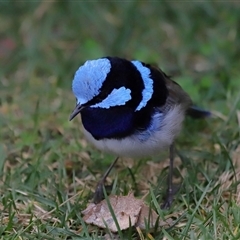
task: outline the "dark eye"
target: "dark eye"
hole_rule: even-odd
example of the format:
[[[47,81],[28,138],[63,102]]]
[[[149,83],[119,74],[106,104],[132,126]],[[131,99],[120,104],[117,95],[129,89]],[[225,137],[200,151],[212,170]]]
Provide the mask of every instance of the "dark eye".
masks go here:
[[[109,94],[105,91],[103,92],[102,92],[97,96],[97,100],[100,101],[104,100],[108,95]]]
[[[101,98],[104,99],[108,96],[108,93],[107,92],[103,92],[101,95]]]

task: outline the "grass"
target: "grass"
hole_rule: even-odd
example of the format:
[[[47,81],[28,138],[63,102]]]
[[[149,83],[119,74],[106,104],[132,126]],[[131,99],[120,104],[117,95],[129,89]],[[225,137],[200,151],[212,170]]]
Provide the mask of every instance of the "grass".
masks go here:
[[[196,104],[212,111],[216,117],[207,120],[197,121],[186,118],[185,126],[177,142],[178,151],[183,161],[176,160],[175,176],[177,182],[182,182],[182,186],[171,209],[162,212],[159,207],[165,186],[168,162],[165,154],[157,158],[134,161],[130,159],[120,161],[108,180],[110,184],[113,180],[115,194],[126,194],[133,189],[136,196],[141,197],[147,194],[146,201],[154,207],[161,217],[160,221],[164,219],[170,224],[152,233],[127,230],[118,235],[125,239],[239,239],[240,205],[240,173],[240,74],[239,63],[240,35],[239,26],[240,19],[238,2],[172,2],[166,1],[160,2],[128,1],[121,3],[115,1],[107,2],[68,1],[63,2],[51,1],[1,1],[0,6],[0,57],[1,64],[0,79],[0,231],[1,239],[106,239],[106,232],[93,226],[88,226],[83,222],[81,212],[90,200],[97,182],[114,157],[99,152],[86,142],[81,132],[80,121],[69,122],[68,118],[76,102],[71,92],[71,82],[74,72],[85,60],[112,55],[156,63],[188,92]]]

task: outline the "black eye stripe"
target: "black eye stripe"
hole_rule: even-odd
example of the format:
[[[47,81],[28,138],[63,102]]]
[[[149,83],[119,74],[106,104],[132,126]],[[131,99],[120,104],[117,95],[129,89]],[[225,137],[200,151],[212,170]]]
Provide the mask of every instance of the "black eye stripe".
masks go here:
[[[100,91],[101,92],[86,104],[89,105],[94,105],[101,102],[105,99],[107,98],[107,96],[111,93],[107,91],[102,91],[104,90]]]
[[[108,57],[108,58],[111,63],[111,70],[107,75],[106,81],[104,82],[102,87],[101,90],[108,89],[109,93],[110,92],[115,88],[116,89],[122,87],[124,87],[131,90],[131,95],[132,99],[126,103],[131,108],[135,109],[141,101],[142,99],[142,92],[144,88],[143,80],[142,79],[141,75],[137,70],[133,64],[129,61],[125,59],[121,59],[116,57]]]
[[[106,98],[114,89],[118,89],[122,87],[124,87],[131,90],[131,100],[130,100],[125,104],[130,108],[134,109],[138,106],[142,99],[142,92],[144,88],[144,86],[142,78],[140,73],[139,72],[131,62],[127,60],[118,58],[116,57],[107,57],[111,63],[111,69],[102,85],[102,86],[98,95],[88,102],[88,105],[94,105],[100,102]]]

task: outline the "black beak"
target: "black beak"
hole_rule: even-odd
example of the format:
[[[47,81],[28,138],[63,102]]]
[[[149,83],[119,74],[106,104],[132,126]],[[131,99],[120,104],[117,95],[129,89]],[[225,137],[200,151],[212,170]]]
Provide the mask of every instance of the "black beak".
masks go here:
[[[77,115],[81,112],[80,111],[85,107],[80,104],[77,104],[75,108],[71,114],[69,120],[70,121]]]

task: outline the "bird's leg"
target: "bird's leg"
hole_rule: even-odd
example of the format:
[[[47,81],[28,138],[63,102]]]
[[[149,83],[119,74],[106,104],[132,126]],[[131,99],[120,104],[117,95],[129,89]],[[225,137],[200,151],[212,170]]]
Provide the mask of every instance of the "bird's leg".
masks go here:
[[[104,200],[103,186],[104,188],[105,181],[109,174],[112,169],[116,163],[118,159],[118,157],[117,157],[107,170],[103,176],[98,183],[93,197],[93,201],[95,204],[99,203],[103,198]]]
[[[169,153],[170,162],[169,167],[168,182],[168,186],[165,198],[165,200],[161,207],[162,209],[166,209],[170,207],[172,203],[173,199],[173,198],[175,194],[178,190],[178,188],[173,188],[173,171],[174,165],[173,167],[174,159],[174,151],[175,153],[174,142],[171,146],[170,144]]]

